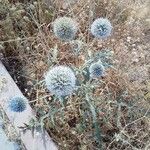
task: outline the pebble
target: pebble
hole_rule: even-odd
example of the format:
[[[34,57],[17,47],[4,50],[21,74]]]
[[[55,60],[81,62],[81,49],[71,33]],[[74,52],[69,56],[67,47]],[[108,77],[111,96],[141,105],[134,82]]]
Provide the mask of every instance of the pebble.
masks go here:
[[[26,16],[24,16],[23,19],[27,22],[29,22],[30,21],[28,17]]]
[[[115,42],[115,39],[111,39],[111,42]]]
[[[33,3],[36,7],[38,4],[38,2],[33,2]]]
[[[26,50],[29,51],[30,51],[30,47],[26,47]]]
[[[135,47],[136,45],[137,44],[132,44],[132,47]]]
[[[127,42],[130,42],[131,41],[131,37],[127,37]]]
[[[29,82],[28,80],[27,85],[32,86],[33,84],[30,80]]]
[[[136,58],[132,60],[134,63],[140,62],[138,61],[140,60]]]

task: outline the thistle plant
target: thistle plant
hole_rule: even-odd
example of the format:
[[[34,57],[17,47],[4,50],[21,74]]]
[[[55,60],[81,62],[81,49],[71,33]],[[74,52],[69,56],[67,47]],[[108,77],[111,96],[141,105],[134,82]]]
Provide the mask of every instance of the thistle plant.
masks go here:
[[[104,76],[105,72],[104,66],[103,66],[101,61],[97,61],[99,62],[93,63],[91,64],[89,68],[90,77],[93,78],[98,78]]]
[[[55,67],[49,70],[46,76],[45,75],[45,79],[46,85],[49,91],[53,94],[59,97],[66,96],[72,94],[73,90],[74,92],[76,82],[76,78],[74,73],[69,67],[63,66],[58,66],[56,67]]]
[[[75,36],[77,32],[77,23],[72,19],[68,17],[63,17],[56,19],[54,22],[53,29],[55,36],[61,40],[67,41],[72,40]]]
[[[72,50],[76,55],[80,54],[81,51],[84,45],[82,41],[80,40],[75,40],[71,41],[71,44]]]
[[[11,111],[14,112],[18,112],[19,113],[25,111],[26,107],[26,103],[27,105],[25,98],[21,97],[14,97],[10,99],[9,104],[8,106]]]
[[[147,77],[149,66],[143,64],[149,60],[144,56],[148,53],[144,39],[146,40],[148,31],[144,28],[143,17],[138,21],[137,17],[139,13],[135,10],[136,14],[131,14],[132,9],[128,7],[128,2],[120,3],[116,0],[109,1],[109,3],[104,0],[87,1],[71,0],[56,1],[48,0],[44,3],[40,1],[26,4],[22,3],[14,3],[9,0],[0,0],[0,20],[2,28],[2,40],[0,48],[0,52],[4,53],[6,59],[11,57],[8,61],[12,69],[17,67],[23,61],[28,60],[24,69],[15,70],[14,75],[21,71],[25,71],[25,78],[32,89],[26,92],[31,99],[30,103],[36,114],[37,119],[33,118],[26,124],[19,128],[24,132],[30,130],[35,135],[41,132],[44,138],[45,128],[58,145],[58,149],[67,149],[110,150],[120,149],[139,150],[150,150],[149,117],[150,113],[149,108],[148,101],[150,97],[150,89],[147,80],[139,81],[139,77],[142,78],[145,73],[142,68],[144,68]],[[9,105],[10,113],[27,111],[27,106],[24,99],[19,97],[15,97],[10,100]],[[136,49],[137,53],[141,56],[139,63],[131,63],[130,53]],[[95,18],[91,23],[91,19],[97,10],[102,14],[106,14],[116,20],[110,20],[104,17]],[[106,43],[100,41],[109,38],[113,30],[113,22],[117,32],[111,41]],[[24,54],[14,65],[11,53],[16,54]],[[45,76],[44,83],[47,90],[43,87],[43,81],[40,81],[46,66],[51,66]],[[66,16],[56,18],[56,16],[66,14],[74,16],[79,21],[77,24],[74,19]],[[3,80],[0,79],[0,94],[5,92]],[[48,22],[52,25],[53,34],[46,33],[49,27]],[[138,32],[134,36],[130,35],[129,30]],[[116,56],[113,57],[113,50],[107,49],[108,48],[116,47],[114,51]],[[129,59],[124,59],[127,63],[121,61],[125,56],[129,56]],[[56,64],[63,64],[67,66],[53,66]],[[81,28],[78,32],[78,23],[80,23]],[[133,72],[137,78],[136,82],[132,82],[135,78]],[[8,1],[6,7],[3,1]],[[121,30],[126,34],[121,36]],[[118,51],[124,47],[124,51]],[[130,2],[134,7],[134,2]],[[138,75],[139,70],[142,73]],[[117,16],[113,13],[117,12]],[[16,78],[20,80],[23,78]]]
[[[97,51],[97,52],[93,54],[93,60],[95,61],[99,61],[99,59],[102,63],[105,69],[112,67],[113,67],[114,61],[113,55],[114,53],[112,50],[108,49],[102,49],[104,50]]]
[[[100,18],[96,19],[92,24],[91,27],[91,33],[97,38],[105,39],[106,38],[111,35],[112,27],[111,23],[110,22],[107,18]]]

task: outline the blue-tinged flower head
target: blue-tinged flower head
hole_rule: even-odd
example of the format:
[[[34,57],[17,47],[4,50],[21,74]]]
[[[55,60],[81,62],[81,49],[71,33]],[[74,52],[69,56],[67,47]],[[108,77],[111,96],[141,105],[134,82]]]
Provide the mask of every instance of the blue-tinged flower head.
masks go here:
[[[60,17],[62,18],[58,18],[54,21],[53,30],[56,37],[62,40],[68,41],[73,39],[75,36],[77,32],[77,23],[72,19],[68,17]]]
[[[27,105],[26,107],[27,104],[25,98],[21,97],[14,97],[10,99],[9,104],[8,106],[11,111],[16,112],[22,112],[26,109]]]
[[[93,78],[98,78],[104,76],[105,72],[104,66],[102,65],[101,61],[97,61],[99,62],[93,63],[91,64],[89,68],[90,77]]]
[[[73,90],[75,89],[76,79],[74,72],[68,67],[64,66],[57,66],[55,67],[51,69],[50,69],[45,77],[45,79],[46,85],[49,91],[53,94],[59,97],[64,96],[66,96],[72,94]]]
[[[97,38],[105,39],[106,38],[111,35],[112,27],[111,23],[110,22],[107,18],[100,18],[96,19],[92,24],[91,27],[91,33]]]

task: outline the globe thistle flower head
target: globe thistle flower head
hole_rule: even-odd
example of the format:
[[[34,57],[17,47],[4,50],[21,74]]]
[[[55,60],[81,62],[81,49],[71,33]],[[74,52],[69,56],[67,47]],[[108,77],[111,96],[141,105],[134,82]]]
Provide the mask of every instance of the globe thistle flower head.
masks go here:
[[[72,40],[75,36],[77,32],[77,26],[76,22],[72,19],[68,17],[63,17],[59,18],[54,21],[53,30],[56,37],[62,40],[67,41]]]
[[[97,38],[105,39],[106,38],[111,35],[112,27],[111,23],[110,22],[107,18],[100,18],[96,19],[92,24],[91,27],[91,33]]]
[[[45,79],[46,85],[49,91],[53,94],[59,97],[67,96],[68,95],[72,94],[73,90],[75,89],[76,79],[74,72],[68,67],[64,66],[57,66],[49,70],[46,76],[45,75]]]
[[[10,99],[9,104],[8,106],[11,111],[15,112],[19,112],[19,113],[24,111],[26,108],[26,102],[24,98],[20,97],[14,97]]]
[[[97,61],[99,62],[93,63],[91,64],[89,68],[90,77],[93,78],[98,78],[104,76],[105,71],[104,67],[101,62],[102,61]]]

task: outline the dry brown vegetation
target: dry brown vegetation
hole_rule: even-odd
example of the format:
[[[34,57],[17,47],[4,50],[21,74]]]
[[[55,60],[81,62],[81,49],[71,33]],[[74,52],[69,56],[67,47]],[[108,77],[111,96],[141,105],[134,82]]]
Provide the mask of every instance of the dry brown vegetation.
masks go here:
[[[36,111],[40,121],[42,120],[47,130],[61,150],[96,150],[100,149],[105,150],[146,150],[150,149],[150,123],[148,117],[150,115],[149,111],[150,93],[150,55],[149,51],[150,47],[150,4],[149,0],[97,0],[38,0],[36,1],[32,0],[28,1],[18,0],[0,0],[0,57],[24,94],[29,98],[31,105]],[[114,51],[114,69],[108,70],[107,75],[103,80],[105,84],[99,85],[93,95],[93,103],[97,110],[97,120],[100,131],[101,149],[93,136],[94,132],[91,113],[86,106],[82,96],[75,95],[70,97],[65,107],[62,108],[58,101],[53,101],[52,97],[41,82],[45,74],[49,67],[58,64],[72,65],[78,67],[84,63],[85,59],[85,51],[89,50],[93,53],[104,48],[110,49]],[[73,54],[70,43],[62,42],[55,37],[52,30],[53,21],[60,16],[69,16],[73,18],[78,22],[79,30],[76,39],[81,40],[84,44],[80,55],[77,57]],[[94,39],[90,33],[89,27],[93,20],[98,17],[108,17],[111,21],[114,27],[112,36],[103,41]],[[57,59],[52,62],[53,55],[57,53]],[[48,117],[43,116],[48,113],[52,114]],[[58,51],[54,50],[56,47]]]

